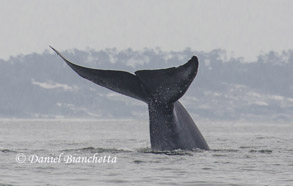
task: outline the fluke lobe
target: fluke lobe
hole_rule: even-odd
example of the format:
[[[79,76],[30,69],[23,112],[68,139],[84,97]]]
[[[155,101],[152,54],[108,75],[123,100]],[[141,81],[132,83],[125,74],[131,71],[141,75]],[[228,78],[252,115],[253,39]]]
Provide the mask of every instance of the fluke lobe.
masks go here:
[[[50,46],[74,71],[82,77],[111,90],[142,101],[148,104],[150,127],[150,138],[152,151],[162,151],[179,149],[186,150],[198,149],[209,150],[209,147],[201,133],[193,121],[191,117],[180,102],[178,101],[185,93],[195,77],[198,69],[198,59],[194,56],[186,63],[178,67],[174,67],[165,69],[149,70],[141,70],[137,71],[133,74],[122,71],[92,69],[76,65],[72,63],[59,53],[57,50]]]

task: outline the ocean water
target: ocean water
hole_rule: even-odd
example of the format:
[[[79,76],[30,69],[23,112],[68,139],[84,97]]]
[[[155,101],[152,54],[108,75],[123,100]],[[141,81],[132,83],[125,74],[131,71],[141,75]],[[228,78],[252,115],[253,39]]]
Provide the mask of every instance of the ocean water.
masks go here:
[[[33,186],[45,185],[49,186],[80,185],[166,185],[259,185],[293,185],[293,123],[264,123],[242,122],[218,122],[200,121],[196,123],[205,137],[211,149],[210,151],[202,151],[198,150],[190,151],[152,152],[150,148],[148,122],[149,121],[119,120],[0,120],[0,186],[13,185],[26,185]]]

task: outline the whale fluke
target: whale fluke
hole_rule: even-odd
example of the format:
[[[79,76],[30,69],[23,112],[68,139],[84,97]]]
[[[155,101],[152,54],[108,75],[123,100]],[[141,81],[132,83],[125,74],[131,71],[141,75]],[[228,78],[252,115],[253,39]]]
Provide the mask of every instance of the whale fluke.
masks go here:
[[[114,91],[122,94],[142,101],[147,102],[148,98],[147,94],[144,89],[142,85],[140,80],[133,74],[124,71],[106,70],[94,69],[88,68],[73,64],[73,63],[68,60],[59,52],[51,46],[50,47],[74,70],[74,71],[82,77],[91,81],[99,85]]]
[[[185,64],[181,66],[172,68],[153,70],[140,70],[135,72],[136,76],[141,80],[144,86],[148,91],[152,98],[158,101],[166,103],[172,103],[176,101],[182,97],[187,90],[197,73],[198,65],[198,60],[195,56]]]
[[[150,136],[151,146],[153,150],[167,150],[184,149],[191,150],[197,148],[208,150],[209,148],[204,138],[193,121],[191,117],[183,106],[178,100],[183,96],[194,79],[197,73],[199,64],[198,59],[195,55],[186,63],[178,67],[174,67],[165,69],[149,70],[140,70],[132,74],[128,72],[120,71],[93,69],[84,67],[74,64],[61,55],[57,50],[50,46],[74,71],[82,77],[91,81],[101,86],[122,94],[142,101],[148,104],[150,127]]]

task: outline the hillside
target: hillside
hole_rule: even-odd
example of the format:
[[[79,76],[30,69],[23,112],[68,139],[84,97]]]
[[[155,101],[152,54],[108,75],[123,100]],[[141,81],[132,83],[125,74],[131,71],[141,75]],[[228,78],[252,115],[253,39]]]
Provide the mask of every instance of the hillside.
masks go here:
[[[227,58],[225,51],[219,49],[208,52],[199,52],[188,49],[177,52],[166,52],[159,49],[146,49],[142,51],[135,51],[131,49],[120,51],[113,49],[108,49],[101,51],[92,50],[82,51],[75,49],[61,52],[70,60],[80,65],[94,68],[123,70],[131,72],[141,69],[149,69],[164,68],[181,65],[194,55],[198,56],[200,63],[198,74],[187,93],[181,99],[182,103],[195,118],[218,120],[258,120],[281,121],[293,121],[293,51],[286,51],[280,54],[273,52],[260,55],[254,63],[247,63],[240,58]],[[147,106],[141,102],[115,93],[81,78],[76,74],[56,55],[47,50],[41,54],[20,55],[5,61],[0,59],[0,117],[5,118],[144,118],[148,117]]]

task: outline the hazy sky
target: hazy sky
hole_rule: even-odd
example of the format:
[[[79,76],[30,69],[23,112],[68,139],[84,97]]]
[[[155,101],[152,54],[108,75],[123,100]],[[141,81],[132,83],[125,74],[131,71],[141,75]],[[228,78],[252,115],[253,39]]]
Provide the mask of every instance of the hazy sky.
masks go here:
[[[195,50],[208,51],[217,48],[225,49],[230,53],[234,52],[235,57],[242,56],[249,60],[253,60],[261,51],[265,52],[271,50],[281,51],[282,50],[293,49],[293,0],[287,0],[85,0],[0,0],[0,58],[8,59],[10,55],[26,54],[34,52],[43,52],[50,44],[60,50],[76,48],[81,49],[88,47],[96,49],[113,48],[123,49],[128,48],[139,49],[160,47],[164,50],[182,50],[189,47]]]

